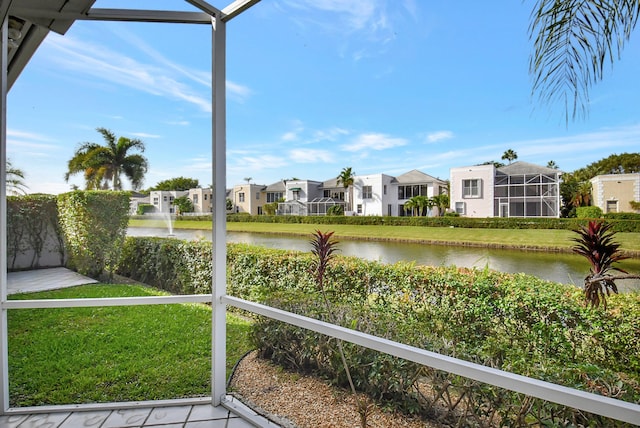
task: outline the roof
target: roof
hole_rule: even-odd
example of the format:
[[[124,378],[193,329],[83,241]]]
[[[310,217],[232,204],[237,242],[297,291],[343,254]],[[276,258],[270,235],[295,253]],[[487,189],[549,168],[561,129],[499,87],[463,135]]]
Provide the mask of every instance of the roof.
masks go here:
[[[9,27],[18,31],[19,36],[9,43],[8,56],[8,88],[10,89],[28,62],[49,32],[53,31],[59,34],[65,34],[75,20],[70,18],[62,19],[63,14],[67,13],[74,14],[82,14],[87,12],[97,0],[21,0],[11,2],[3,1],[0,11],[3,17],[9,14]]]
[[[266,186],[266,191],[269,192],[283,192],[287,189],[286,188],[284,181],[281,180],[277,182]]]
[[[443,183],[443,180],[434,177],[415,169],[396,177],[396,181],[400,184],[413,184],[433,182],[438,182]]]
[[[499,172],[507,175],[530,174],[544,174],[553,175],[563,173],[559,170],[521,161],[517,161],[507,165],[497,168],[497,172]]]
[[[341,184],[338,184],[338,179],[336,178],[332,178],[322,182],[323,189],[324,188],[334,188],[345,187]]]

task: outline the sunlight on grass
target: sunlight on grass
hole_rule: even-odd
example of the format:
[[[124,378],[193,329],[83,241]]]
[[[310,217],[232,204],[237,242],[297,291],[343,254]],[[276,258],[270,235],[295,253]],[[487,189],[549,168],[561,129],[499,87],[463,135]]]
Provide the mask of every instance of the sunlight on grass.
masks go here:
[[[210,395],[211,359],[211,308],[200,304],[164,305],[92,308],[39,309],[9,310],[9,365],[11,406],[33,406],[37,405],[172,399]],[[45,292],[12,296],[12,299],[48,299],[146,296],[167,294],[145,286],[99,284]],[[227,314],[227,377],[238,359],[252,347],[249,341],[250,322],[231,314]]]

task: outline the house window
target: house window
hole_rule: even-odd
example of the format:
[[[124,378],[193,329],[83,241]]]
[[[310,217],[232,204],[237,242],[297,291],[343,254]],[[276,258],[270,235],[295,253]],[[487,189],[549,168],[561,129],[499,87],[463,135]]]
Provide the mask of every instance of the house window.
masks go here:
[[[387,209],[387,214],[388,216],[392,216],[392,205],[390,204],[388,204]]]
[[[293,196],[293,200],[299,200],[300,198],[300,192],[299,190],[295,190],[292,192]]]
[[[362,204],[358,204],[357,207],[357,212],[358,214],[362,214]]]
[[[263,214],[263,210],[261,206],[259,206],[258,209],[258,215],[262,215]]]
[[[163,202],[164,200],[166,203],[167,199],[167,196],[164,196],[163,198]]]
[[[268,192],[266,195],[266,202],[269,203],[277,202],[283,198],[283,193],[281,192]]]
[[[372,186],[363,186],[362,191],[362,198],[365,199],[372,199]]]
[[[198,196],[199,195],[195,194],[193,196],[193,204],[198,204]]]
[[[385,185],[387,184],[383,185],[383,194],[386,195],[387,193],[387,185]]]
[[[207,199],[207,196],[209,195],[205,194],[204,193],[203,198],[206,202]]]
[[[463,181],[463,192],[462,194],[463,198],[481,198],[480,191],[480,179],[468,179]]]
[[[465,202],[456,202],[455,205],[455,212],[461,215],[465,215],[466,214],[465,209]]]
[[[329,190],[324,190],[323,193],[323,197],[328,198],[332,197],[331,196],[331,191]]]
[[[244,192],[240,192],[239,194],[238,192],[238,201],[242,203],[245,202],[245,196]]]
[[[606,202],[606,212],[608,213],[612,212],[614,213],[618,212],[617,204],[618,206],[618,204],[616,200],[609,200],[607,201]]]
[[[170,202],[173,202],[174,201],[174,197],[172,196],[170,196],[169,199]]]
[[[256,194],[256,200],[259,200],[260,198],[260,193],[258,192],[256,192],[255,196]]]
[[[159,201],[159,198],[158,197],[154,197],[153,203],[154,205],[158,205]]]

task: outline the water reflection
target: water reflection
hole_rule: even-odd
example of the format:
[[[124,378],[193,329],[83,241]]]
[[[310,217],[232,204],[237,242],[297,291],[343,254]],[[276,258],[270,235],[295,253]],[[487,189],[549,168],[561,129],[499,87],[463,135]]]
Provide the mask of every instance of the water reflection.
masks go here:
[[[488,268],[504,272],[517,273],[521,272],[537,276],[541,278],[557,282],[580,285],[589,268],[585,259],[577,255],[560,253],[528,252],[499,249],[430,245],[410,243],[344,240],[339,244],[340,254],[388,263],[394,263],[400,261],[416,262],[416,264],[437,266],[453,265],[464,267]],[[227,242],[244,243],[271,248],[304,251],[310,251],[309,238],[236,232],[227,232]],[[174,230],[175,237],[181,239],[211,239],[212,234],[210,230],[180,230]],[[167,236],[167,229],[129,228],[129,236]],[[618,266],[630,272],[640,272],[640,260],[634,259],[621,262]],[[621,291],[635,290],[640,289],[640,280],[617,281]]]

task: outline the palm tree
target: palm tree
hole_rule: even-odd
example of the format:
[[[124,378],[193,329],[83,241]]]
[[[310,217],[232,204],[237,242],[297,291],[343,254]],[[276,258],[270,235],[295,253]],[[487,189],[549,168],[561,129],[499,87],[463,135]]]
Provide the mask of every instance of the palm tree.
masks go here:
[[[6,164],[6,190],[7,194],[11,194],[15,195],[22,194],[26,194],[27,187],[24,183],[25,173],[20,169],[13,167],[10,159],[7,159]]]
[[[438,208],[438,214],[439,216],[443,216],[447,209],[449,208],[450,204],[450,198],[448,194],[444,193],[442,194],[433,196],[431,199],[434,205],[434,206]]]
[[[619,58],[626,42],[628,41],[640,15],[640,3],[636,1],[602,0],[596,1],[548,0],[538,0],[532,13],[532,21],[530,27],[530,38],[534,41],[533,52],[530,58],[530,72],[533,76],[533,90],[543,102],[561,101],[565,106],[565,118],[568,122],[570,109],[574,119],[578,112],[585,114],[589,103],[588,89],[592,84],[602,79],[605,64]]]
[[[547,164],[547,168],[555,169],[559,169],[559,167],[554,160],[550,160]]]
[[[352,167],[344,167],[340,173],[337,177],[337,183],[338,185],[342,184],[346,192],[348,189],[348,195],[347,208],[348,206],[347,212],[352,210],[351,204],[353,199],[353,187],[355,177],[355,173],[353,172]]]
[[[510,149],[509,149],[505,151],[501,159],[504,160],[508,160],[508,161],[510,165],[514,159],[515,161],[518,157],[517,154],[514,150]]]
[[[139,154],[129,154],[130,150],[136,149],[144,153],[145,147],[141,140],[122,137],[118,138],[110,131],[104,128],[97,128],[98,132],[104,137],[106,144],[103,146],[95,143],[87,142],[81,144],[68,164],[68,172],[64,175],[67,182],[70,176],[82,172],[85,178],[87,189],[108,189],[111,182],[112,190],[122,190],[121,174],[124,173],[131,183],[134,190],[141,187],[148,165],[147,159]]]
[[[576,189],[574,194],[572,198],[572,203],[574,207],[589,206],[591,201],[591,193],[592,187],[590,181],[586,181],[580,183]]]

